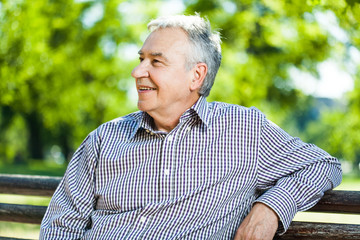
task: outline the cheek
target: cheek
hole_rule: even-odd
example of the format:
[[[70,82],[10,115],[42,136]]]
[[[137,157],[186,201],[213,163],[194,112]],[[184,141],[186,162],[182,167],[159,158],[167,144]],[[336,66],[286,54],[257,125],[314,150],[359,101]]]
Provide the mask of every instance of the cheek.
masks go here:
[[[192,73],[190,72],[186,72],[182,69],[183,70],[172,71],[166,70],[168,71],[160,71],[152,72],[151,77],[153,83],[157,86],[159,91],[158,94],[165,95],[166,95],[171,98],[171,95],[177,95],[181,94],[185,91],[189,91],[191,85]]]

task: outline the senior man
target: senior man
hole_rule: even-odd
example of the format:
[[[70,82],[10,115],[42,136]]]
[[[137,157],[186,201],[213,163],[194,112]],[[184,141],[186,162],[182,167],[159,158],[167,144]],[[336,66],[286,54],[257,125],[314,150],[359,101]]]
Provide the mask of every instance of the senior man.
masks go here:
[[[272,239],[277,231],[281,234],[285,232],[296,212],[310,208],[323,196],[323,192],[337,186],[341,181],[341,168],[339,162],[322,150],[289,135],[267,119],[259,110],[225,103],[206,101],[221,62],[220,38],[218,33],[213,33],[208,22],[198,16],[171,16],[153,20],[147,25],[151,32],[139,52],[140,64],[131,72],[137,86],[139,111],[103,124],[86,138],[74,155],[62,180],[51,201],[41,226],[40,239]]]

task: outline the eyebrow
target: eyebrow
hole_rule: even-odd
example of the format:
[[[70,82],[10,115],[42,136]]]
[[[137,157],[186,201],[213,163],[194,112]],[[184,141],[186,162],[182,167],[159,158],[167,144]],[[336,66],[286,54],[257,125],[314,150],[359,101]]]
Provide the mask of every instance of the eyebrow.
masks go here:
[[[150,54],[150,55],[155,57],[158,56],[164,58],[167,62],[168,60],[164,55],[164,54],[160,52],[153,52],[151,53]],[[144,55],[144,54],[140,49],[138,52],[139,55]]]

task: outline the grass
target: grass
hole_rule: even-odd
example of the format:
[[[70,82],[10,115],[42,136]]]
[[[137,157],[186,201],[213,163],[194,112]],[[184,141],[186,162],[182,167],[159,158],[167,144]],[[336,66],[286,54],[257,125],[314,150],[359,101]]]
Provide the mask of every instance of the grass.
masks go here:
[[[67,165],[66,163],[62,164],[56,164],[55,162],[48,160],[50,161],[42,161],[37,160],[33,161],[29,161],[31,162],[27,164],[11,164],[11,168],[6,164],[0,162],[0,173],[5,174],[17,174],[34,175],[55,176],[63,176],[65,172]]]
[[[360,224],[360,215],[342,214],[335,214],[313,213],[303,212],[305,213],[298,213],[295,217],[294,221],[315,222],[341,223],[348,224]],[[40,228],[40,226],[35,224],[13,223],[0,221],[0,236],[5,237],[14,237],[32,239],[38,239]],[[48,197],[42,197],[24,196],[4,194],[0,194],[1,203],[31,204],[32,205],[48,205],[50,198]],[[360,179],[352,177],[344,177],[342,184],[335,189],[338,190],[343,190],[360,191]],[[26,169],[26,172],[22,171],[21,174],[27,174],[34,173]],[[59,171],[64,171],[64,169],[60,169],[51,173],[59,173]],[[41,174],[41,171],[37,170],[37,174]],[[16,173],[11,171],[6,172],[9,173]],[[58,174],[55,175],[59,176]]]
[[[40,226],[35,224],[18,223],[6,222],[0,222],[0,236],[3,237],[10,237],[30,239],[39,239],[39,236]]]

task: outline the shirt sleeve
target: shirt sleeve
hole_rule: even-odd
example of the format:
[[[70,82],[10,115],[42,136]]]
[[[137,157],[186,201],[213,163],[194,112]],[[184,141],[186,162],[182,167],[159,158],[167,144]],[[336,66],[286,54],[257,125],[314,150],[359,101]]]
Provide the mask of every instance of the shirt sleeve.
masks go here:
[[[335,187],[340,184],[342,177],[341,165],[338,160],[314,145],[305,143],[298,138],[292,137],[280,128],[268,120],[264,119],[261,130],[258,167],[258,178],[259,188],[267,191],[258,198],[255,202],[262,202],[274,210],[279,217],[280,221],[278,232],[282,234],[286,232],[296,212],[307,210],[316,204],[321,198],[326,191]]]
[[[90,224],[90,216],[94,208],[95,203],[94,190],[95,173],[97,154],[97,139],[94,132],[87,137],[77,150],[70,162],[63,178],[56,190],[51,200],[41,224],[40,235],[40,239],[77,239],[81,238]]]

